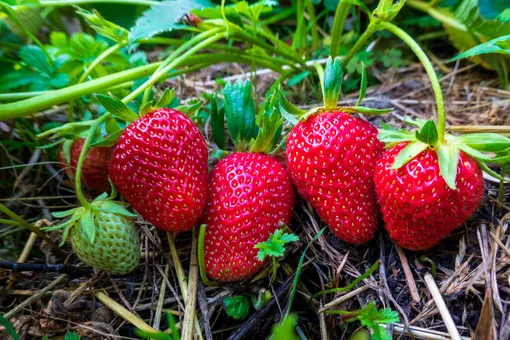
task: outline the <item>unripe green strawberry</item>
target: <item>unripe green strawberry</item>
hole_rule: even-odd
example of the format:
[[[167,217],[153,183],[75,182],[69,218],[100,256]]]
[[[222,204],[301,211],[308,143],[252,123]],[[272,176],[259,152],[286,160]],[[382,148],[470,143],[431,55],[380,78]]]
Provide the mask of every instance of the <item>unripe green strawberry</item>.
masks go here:
[[[103,270],[118,275],[126,274],[130,272],[135,268],[139,261],[140,255],[140,243],[138,234],[134,226],[131,218],[117,214],[98,211],[94,213],[96,229],[95,241],[92,244],[82,229],[81,223],[78,223],[72,228],[70,237],[73,249],[78,258],[86,264],[98,270]]]
[[[60,218],[71,216],[69,220],[62,224],[43,229],[47,230],[64,229],[62,245],[70,232],[73,249],[80,260],[98,270],[103,270],[112,274],[121,275],[129,273],[137,266],[140,256],[140,243],[138,234],[134,226],[132,218],[136,216],[125,209],[122,202],[116,202],[112,201],[117,192],[113,192],[109,198],[106,193],[98,197],[92,202],[84,202],[84,206],[61,212],[54,212],[53,216]]]

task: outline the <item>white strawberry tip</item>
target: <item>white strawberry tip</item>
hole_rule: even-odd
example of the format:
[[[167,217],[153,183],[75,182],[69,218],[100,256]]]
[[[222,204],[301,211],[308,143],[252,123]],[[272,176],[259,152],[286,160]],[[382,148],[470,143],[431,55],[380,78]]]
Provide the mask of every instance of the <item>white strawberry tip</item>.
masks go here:
[[[444,142],[439,141],[436,126],[433,121],[411,121],[407,120],[406,122],[419,128],[415,133],[404,130],[393,130],[387,126],[380,129],[378,138],[390,148],[403,142],[409,142],[398,154],[392,167],[394,169],[399,169],[427,149],[432,149],[437,153],[440,170],[440,174],[451,189],[455,189],[457,169],[460,151],[461,151],[474,158],[482,169],[484,171],[490,175],[502,181],[510,181],[489,168],[487,164],[498,164],[502,167],[510,163],[510,138],[494,133],[476,133],[457,136],[450,134],[446,134]]]

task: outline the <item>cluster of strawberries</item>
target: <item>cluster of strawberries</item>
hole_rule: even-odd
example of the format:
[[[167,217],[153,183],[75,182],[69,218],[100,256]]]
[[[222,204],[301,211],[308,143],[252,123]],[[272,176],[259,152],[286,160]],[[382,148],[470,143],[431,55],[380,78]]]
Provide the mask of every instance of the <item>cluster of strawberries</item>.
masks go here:
[[[286,166],[271,154],[275,149],[260,147],[262,140],[279,140],[282,120],[268,118],[254,129],[247,125],[255,124],[254,115],[249,119],[242,115],[226,120],[237,151],[220,160],[208,173],[208,147],[200,131],[186,115],[173,109],[157,109],[136,120],[125,129],[115,147],[94,147],[84,162],[82,176],[90,188],[99,191],[109,190],[108,174],[115,187],[136,211],[158,228],[170,232],[188,231],[201,221],[207,225],[204,249],[205,268],[209,277],[220,282],[244,280],[255,274],[265,264],[258,260],[255,245],[264,241],[283,224],[289,224],[295,202],[294,186],[336,235],[347,243],[358,244],[365,243],[373,237],[379,222],[380,211],[391,238],[403,248],[422,251],[433,246],[473,214],[482,198],[484,187],[481,170],[473,158],[461,151],[456,172],[456,187],[450,187],[442,176],[434,145],[428,145],[404,161],[399,160],[400,154],[415,142],[406,141],[395,143],[387,150],[378,138],[378,130],[368,122],[345,112],[351,110],[325,106],[303,116],[288,134],[286,142]],[[83,144],[79,139],[71,147],[71,166],[75,165]],[[226,97],[226,106],[237,102]],[[251,141],[251,151],[242,150]],[[247,111],[243,106],[231,111]],[[240,138],[248,130],[248,138]],[[269,127],[271,121],[277,125]]]

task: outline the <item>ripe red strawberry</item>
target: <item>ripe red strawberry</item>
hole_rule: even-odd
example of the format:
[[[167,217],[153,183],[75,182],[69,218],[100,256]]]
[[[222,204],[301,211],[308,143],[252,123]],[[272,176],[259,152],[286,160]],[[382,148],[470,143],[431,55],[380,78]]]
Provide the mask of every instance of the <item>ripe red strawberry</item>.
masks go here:
[[[82,179],[90,189],[99,192],[109,192],[111,188],[110,182],[108,180],[108,169],[114,147],[93,147],[85,158],[82,169]],[[78,139],[73,142],[70,151],[70,161],[68,165],[63,151],[59,152],[58,159],[62,169],[70,169],[74,176],[76,169],[80,154],[85,140],[83,139]]]
[[[206,209],[204,221],[207,225],[204,252],[206,272],[209,277],[221,282],[229,282],[247,279],[261,269],[265,263],[257,259],[258,250],[253,247],[260,242],[266,241],[273,232],[281,227],[282,223],[289,224],[295,200],[295,196],[291,181],[285,168],[275,157],[258,153],[239,152],[230,155],[219,162],[211,173],[209,188],[209,202]]]
[[[114,151],[110,167],[110,177],[118,190],[131,204],[139,213],[157,227],[170,232],[179,232],[189,230],[198,222],[206,203],[207,189],[208,156],[206,143],[200,132],[190,119],[183,114],[173,109],[157,109],[138,119],[128,126],[122,134]]]
[[[412,250],[423,250],[432,247],[470,217],[476,210],[482,198],[484,191],[484,186],[482,174],[477,163],[473,158],[461,151],[456,174],[456,190],[449,188],[440,173],[437,153],[429,148],[419,154],[406,164],[398,169],[392,168],[398,154],[409,143],[405,142],[393,147],[384,154],[377,164],[374,177],[378,197],[386,227],[390,237],[398,243],[401,247]]]
[[[383,152],[383,144],[377,140],[377,129],[366,121],[334,110],[315,114],[300,122],[291,131],[287,140],[287,166],[293,180],[301,195],[312,205],[319,215],[328,225],[337,237],[354,244],[364,243],[373,237],[378,224],[378,210],[374,188],[373,177],[375,164]]]

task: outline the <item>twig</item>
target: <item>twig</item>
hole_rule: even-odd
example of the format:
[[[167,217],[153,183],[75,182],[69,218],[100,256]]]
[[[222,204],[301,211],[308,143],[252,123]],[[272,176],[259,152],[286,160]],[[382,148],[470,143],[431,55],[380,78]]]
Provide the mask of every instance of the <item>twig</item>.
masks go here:
[[[447,328],[452,340],[459,340],[461,339],[460,335],[452,318],[443,299],[435,282],[434,279],[430,273],[426,273],[424,277],[425,283],[433,298]]]
[[[75,276],[84,276],[92,274],[94,272],[92,268],[87,268],[79,267],[71,265],[57,264],[52,265],[50,264],[40,264],[28,263],[10,262],[6,261],[4,262],[0,262],[0,269],[9,269],[15,272],[24,272],[28,271],[39,272],[52,272],[63,273]]]
[[[319,311],[319,313],[323,313],[324,311],[344,302],[369,289],[370,289],[370,286],[366,285],[361,287],[360,287],[348,293],[343,295],[336,299],[324,305]]]
[[[57,285],[59,284],[67,278],[67,274],[63,274],[56,279],[37,293],[30,297],[25,300],[8,312],[3,316],[7,319],[8,319],[15,315],[27,306],[33,302],[37,301],[40,297]]]
[[[433,330],[414,326],[409,326],[408,331],[403,324],[394,324],[391,326],[387,325],[388,330],[393,329],[393,333],[413,335],[416,338],[431,340],[447,340],[451,339],[450,334],[443,332]],[[460,340],[471,340],[471,338],[467,337],[461,337]]]
[[[96,298],[104,304],[109,308],[116,314],[139,329],[143,331],[153,333],[158,333],[155,329],[136,316],[124,307],[108,296],[102,292],[96,292],[95,294]]]
[[[37,239],[37,235],[36,234],[32,232],[29,237],[29,238],[25,244],[25,245],[21,254],[18,259],[18,263],[24,263],[28,257],[29,254],[32,249],[36,239]],[[6,289],[9,290],[11,289],[15,281],[14,276],[12,273],[9,277],[7,287]]]
[[[489,133],[487,132],[506,134],[510,134],[510,126],[505,125],[503,126],[450,126],[446,128],[450,131],[461,133]]]
[[[156,310],[153,323],[153,327],[158,330],[160,329],[160,325],[162,313],[163,306],[165,298],[166,288],[166,280],[163,279],[161,283],[161,284],[158,301]],[[165,272],[164,270],[165,277],[168,277],[169,270],[169,266],[168,263],[165,267]]]
[[[414,302],[418,303],[420,302],[420,298],[416,284],[410,267],[406,256],[404,252],[401,247],[394,242],[393,242],[403,268],[410,294]]]
[[[205,291],[205,286],[199,279],[198,284],[198,302],[201,314],[203,327],[204,327],[205,336],[206,340],[213,340],[209,318],[208,309],[208,305],[206,296]]]
[[[196,316],[195,312],[197,295],[198,270],[197,251],[197,239],[196,230],[194,230],[192,243],[191,250],[190,267],[189,271],[188,290],[188,300],[186,306],[184,317],[182,331],[182,340],[193,340],[193,326]]]

